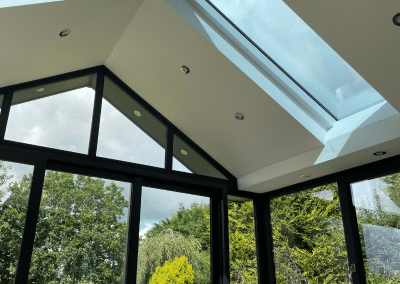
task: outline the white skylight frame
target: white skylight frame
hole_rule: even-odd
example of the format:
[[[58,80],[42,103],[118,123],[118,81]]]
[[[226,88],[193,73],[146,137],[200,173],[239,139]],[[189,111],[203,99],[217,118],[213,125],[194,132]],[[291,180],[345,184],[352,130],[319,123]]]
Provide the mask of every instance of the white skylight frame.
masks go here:
[[[213,24],[216,29],[220,31],[221,35],[240,49],[242,55],[245,57],[263,73],[267,80],[271,80],[284,89],[284,92],[288,98],[311,117],[326,130],[331,129],[337,120],[309,96],[259,50],[228,21],[222,16],[205,0],[187,0],[190,4],[204,16],[209,22]]]
[[[14,7],[18,6],[22,6],[29,5],[47,3],[51,2],[55,2],[66,1],[64,0],[1,0],[0,3],[0,8]]]

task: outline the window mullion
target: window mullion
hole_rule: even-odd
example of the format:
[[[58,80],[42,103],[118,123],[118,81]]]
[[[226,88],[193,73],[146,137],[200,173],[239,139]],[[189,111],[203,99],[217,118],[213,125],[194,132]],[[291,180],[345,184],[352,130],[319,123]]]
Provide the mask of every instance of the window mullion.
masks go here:
[[[362,284],[366,283],[365,268],[364,268],[361,244],[355,208],[352,201],[352,197],[351,192],[350,183],[340,178],[337,182],[338,186],[339,196],[342,213],[342,217],[343,223],[346,242],[348,259],[349,263],[349,267],[353,264],[355,264],[355,272],[351,272],[352,284]]]
[[[124,278],[122,283],[136,283],[138,254],[139,238],[140,219],[141,203],[142,191],[143,179],[138,177],[134,177],[132,182],[131,189],[131,193],[128,225],[126,245]]]
[[[11,90],[7,90],[4,95],[4,96],[1,108],[0,121],[0,141],[4,141],[5,134],[8,120],[10,110],[13,98],[13,91]]]
[[[103,98],[104,80],[104,69],[99,67],[99,71],[97,73],[95,97],[93,113],[91,129],[90,137],[89,148],[88,152],[89,156],[95,157],[96,156],[98,140],[101,114],[102,102]]]
[[[26,215],[25,223],[17,266],[15,283],[27,283],[28,279],[30,264],[34,242],[36,230],[37,221],[39,213],[41,198],[47,163],[47,159],[46,159],[35,165],[33,173],[30,192]]]

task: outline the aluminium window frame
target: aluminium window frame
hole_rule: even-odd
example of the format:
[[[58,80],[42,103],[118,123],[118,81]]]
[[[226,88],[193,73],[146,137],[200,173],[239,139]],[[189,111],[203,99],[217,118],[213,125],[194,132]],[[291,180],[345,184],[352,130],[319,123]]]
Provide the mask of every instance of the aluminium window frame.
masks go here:
[[[275,283],[271,219],[269,202],[271,198],[304,190],[333,182],[337,182],[345,232],[346,244],[354,248],[348,248],[349,262],[356,263],[357,271],[353,275],[353,283],[366,283],[355,208],[352,202],[350,184],[355,182],[400,172],[400,155],[388,158],[361,166],[269,192],[258,194],[238,190],[236,179],[213,160],[207,159],[219,170],[224,170],[223,174],[229,176],[227,180],[175,171],[172,170],[172,142],[174,133],[178,133],[181,137],[187,137],[148,104],[104,66],[100,66],[8,87],[0,88],[0,93],[4,94],[0,117],[0,159],[35,166],[28,205],[29,215],[26,220],[20,252],[20,259],[26,260],[18,264],[16,283],[25,283],[28,276],[37,218],[37,211],[39,207],[45,170],[55,170],[128,182],[132,183],[132,197],[135,203],[130,203],[130,222],[128,243],[137,244],[140,216],[140,201],[141,187],[146,186],[211,197],[212,211],[212,231],[211,235],[212,249],[211,256],[212,262],[212,283],[227,283],[229,279],[229,248],[227,230],[227,206],[228,195],[231,195],[253,199],[259,283]],[[167,126],[166,165],[165,169],[54,149],[11,141],[3,140],[12,101],[13,90],[17,89],[100,72],[101,70],[109,76],[138,100],[157,117],[163,119]],[[135,271],[127,276],[131,280],[135,281],[136,265],[137,246],[130,245],[127,254],[128,260],[126,266]],[[187,143],[205,156],[210,157],[188,138]],[[93,115],[99,115],[99,105]],[[92,127],[92,136],[97,133]],[[97,91],[96,97],[102,93]]]
[[[131,183],[131,200],[128,220],[126,260],[124,270],[124,277],[125,283],[134,283],[136,279],[136,272],[139,234],[141,194],[143,185],[167,190],[210,197],[211,217],[211,271],[212,283],[220,283],[229,281],[229,252],[227,230],[227,195],[230,191],[237,192],[237,182],[235,177],[213,159],[196,144],[123,82],[105,66],[98,66],[47,78],[0,88],[0,93],[4,94],[2,108],[0,116],[0,160],[25,164],[34,166],[32,181],[29,196],[26,218],[19,255],[15,283],[27,283],[33,247],[45,173],[47,170],[51,170],[121,181]],[[36,86],[83,76],[97,73],[94,108],[89,143],[88,153],[84,154],[28,144],[4,139],[14,91]],[[167,126],[165,154],[165,168],[161,168],[104,158],[96,156],[104,81],[106,75],[130,96],[144,107],[153,115]],[[173,137],[177,133],[190,147],[199,153],[215,168],[225,176],[228,180],[194,174],[185,173],[172,170],[173,147]]]

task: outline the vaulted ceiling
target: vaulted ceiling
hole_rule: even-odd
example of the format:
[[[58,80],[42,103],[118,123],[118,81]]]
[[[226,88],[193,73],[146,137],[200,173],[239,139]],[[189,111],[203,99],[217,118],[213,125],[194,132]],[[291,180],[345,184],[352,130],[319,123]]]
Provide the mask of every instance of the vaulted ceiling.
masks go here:
[[[264,192],[305,181],[299,175],[306,172],[314,178],[381,159],[371,154],[377,151],[386,151],[384,158],[400,154],[400,120],[398,115],[385,115],[390,109],[383,108],[372,117],[359,121],[357,127],[349,127],[347,123],[339,123],[333,127],[340,135],[328,131],[324,139],[318,138],[296,118],[230,60],[211,42],[164,0],[101,0],[67,0],[59,2],[4,8],[0,8],[0,87],[6,86],[104,64],[127,84],[215,159],[238,179],[240,189],[257,192]],[[396,110],[400,112],[400,81],[397,77],[400,70],[400,27],[393,25],[392,18],[400,9],[396,0],[387,0],[384,4],[373,1],[354,0],[349,2],[308,0],[284,0],[290,7],[390,103]],[[66,38],[59,37],[59,32],[67,27],[72,33]],[[189,65],[191,72],[186,75],[180,71],[180,65]],[[242,121],[236,120],[233,115],[240,111],[246,118]]]

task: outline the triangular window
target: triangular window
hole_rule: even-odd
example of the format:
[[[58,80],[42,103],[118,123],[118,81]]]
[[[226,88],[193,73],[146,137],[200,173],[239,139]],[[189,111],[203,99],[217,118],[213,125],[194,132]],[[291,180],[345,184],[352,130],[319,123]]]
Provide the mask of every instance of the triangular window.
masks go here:
[[[166,126],[110,79],[106,76],[104,82],[104,88],[99,135],[97,152],[97,156],[141,164],[163,168],[165,161]]]

